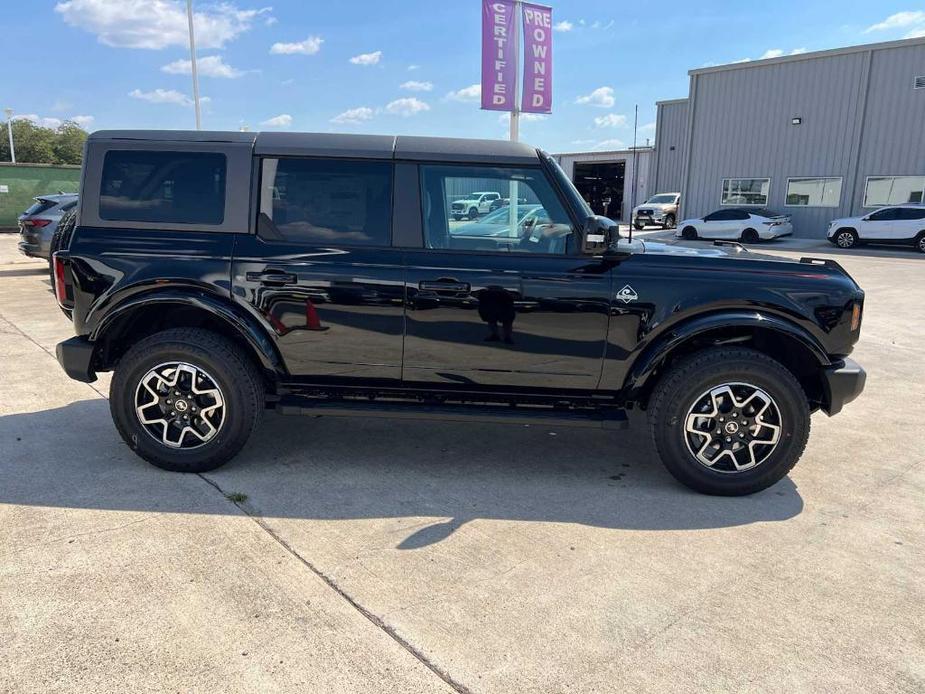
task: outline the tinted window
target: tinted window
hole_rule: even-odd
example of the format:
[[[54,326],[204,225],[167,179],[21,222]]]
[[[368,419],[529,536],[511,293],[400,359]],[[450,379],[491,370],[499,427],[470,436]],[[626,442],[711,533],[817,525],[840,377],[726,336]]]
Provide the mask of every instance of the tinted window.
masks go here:
[[[25,210],[24,215],[32,215],[39,214],[46,211],[55,206],[55,202],[50,200],[38,199],[35,203]]]
[[[348,161],[294,158],[290,159],[264,159],[262,167],[261,197],[258,230],[262,238],[317,244],[386,246],[390,245],[392,180],[392,163],[376,161]]]
[[[735,218],[734,214],[739,211],[735,210],[718,210],[704,217],[704,221],[727,221]]]
[[[898,211],[894,208],[889,208],[887,209],[880,210],[869,215],[868,219],[872,221],[888,221],[898,219]]]
[[[195,152],[147,151],[110,151],[105,155],[101,184],[99,215],[103,220],[195,224],[222,224],[224,217],[226,170],[226,159],[223,154]]]
[[[422,202],[424,210],[425,241],[428,248],[472,251],[562,254],[567,252],[573,231],[570,218],[546,177],[542,169],[447,166],[422,166]],[[512,208],[508,203],[494,212],[471,219],[466,208],[467,191],[476,186],[481,188],[494,187],[506,202],[514,198],[520,203]]]
[[[743,210],[731,210],[728,219],[733,220],[747,220],[750,216],[748,212]]]
[[[925,219],[925,208],[900,208],[898,218],[901,220],[921,220]]]

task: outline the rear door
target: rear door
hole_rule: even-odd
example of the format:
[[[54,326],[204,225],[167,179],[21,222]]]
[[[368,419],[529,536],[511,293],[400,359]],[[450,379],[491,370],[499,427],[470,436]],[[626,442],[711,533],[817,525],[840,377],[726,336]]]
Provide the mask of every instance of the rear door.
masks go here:
[[[394,167],[390,160],[354,160],[311,157],[266,157],[259,159],[260,179],[257,206],[256,234],[238,237],[233,265],[233,290],[236,300],[249,306],[270,326],[291,375],[317,381],[344,382],[373,379],[400,383],[403,329],[403,268],[400,250],[391,247],[391,203]]]
[[[407,383],[478,388],[595,389],[599,384],[608,323],[612,272],[603,262],[576,254],[575,223],[540,166],[514,168],[433,164],[420,164],[420,194],[423,211],[423,248],[406,249],[407,275],[407,308],[403,379]],[[513,200],[526,199],[525,205],[543,208],[527,218],[518,214],[521,204],[501,209],[511,211],[514,218],[495,235],[479,236],[450,233],[465,222],[453,222],[449,206],[457,191],[476,186],[504,191]]]
[[[913,240],[917,237],[919,233],[925,231],[925,207],[917,208],[909,207],[899,209],[894,231],[897,240]]]
[[[898,216],[898,212],[897,208],[885,208],[872,213],[864,220],[860,226],[859,232],[862,239],[879,240],[889,240],[894,239],[895,225]]]

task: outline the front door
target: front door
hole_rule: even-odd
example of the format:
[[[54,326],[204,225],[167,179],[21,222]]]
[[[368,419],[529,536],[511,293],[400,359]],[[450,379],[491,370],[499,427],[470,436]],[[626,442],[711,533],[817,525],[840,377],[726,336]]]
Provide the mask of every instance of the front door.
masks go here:
[[[599,382],[607,332],[612,275],[607,263],[575,253],[574,224],[541,167],[517,169],[485,167],[422,165],[421,174],[425,249],[405,251],[407,304],[403,378],[407,384],[435,384],[477,387],[554,388],[595,389]],[[476,185],[504,190],[511,201],[519,201],[492,214],[506,219],[486,219],[478,223],[453,221],[449,212],[453,191]]]
[[[387,161],[345,161],[304,158],[265,158],[261,161],[262,175],[256,235],[237,237],[232,275],[233,297],[258,313],[273,333],[290,374],[316,381],[342,381],[376,379],[400,383],[404,318],[404,272],[400,250],[390,248],[390,231],[393,164]]]

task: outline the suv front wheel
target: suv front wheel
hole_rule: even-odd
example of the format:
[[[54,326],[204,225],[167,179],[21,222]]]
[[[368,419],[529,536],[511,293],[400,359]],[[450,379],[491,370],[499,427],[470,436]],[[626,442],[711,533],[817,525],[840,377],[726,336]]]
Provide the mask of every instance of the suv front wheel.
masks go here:
[[[221,466],[241,450],[255,428],[265,403],[263,380],[250,360],[238,347],[221,335],[203,329],[179,328],[157,333],[140,341],[128,350],[116,368],[110,390],[110,409],[117,428],[124,441],[141,457],[158,467],[177,472],[205,472]]]
[[[810,412],[806,395],[793,374],[779,362],[760,352],[748,348],[730,347],[708,349],[684,358],[668,369],[657,385],[650,401],[649,418],[651,435],[662,462],[673,476],[688,487],[707,494],[735,496],[758,492],[778,482],[793,468],[804,450],[810,430]]]

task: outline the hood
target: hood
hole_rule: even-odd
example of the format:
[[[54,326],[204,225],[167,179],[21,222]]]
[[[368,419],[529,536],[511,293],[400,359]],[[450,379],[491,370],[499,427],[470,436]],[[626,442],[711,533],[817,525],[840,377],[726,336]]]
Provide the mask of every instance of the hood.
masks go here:
[[[666,255],[678,257],[725,258],[738,260],[767,261],[780,263],[799,264],[799,261],[785,257],[753,252],[734,242],[725,242],[720,245],[714,245],[699,247],[691,247],[655,241],[633,241],[634,251],[654,255]],[[637,247],[637,242],[641,247]]]
[[[675,207],[675,204],[671,203],[643,203],[633,208],[633,212],[643,209],[656,209],[663,210],[671,207]]]

